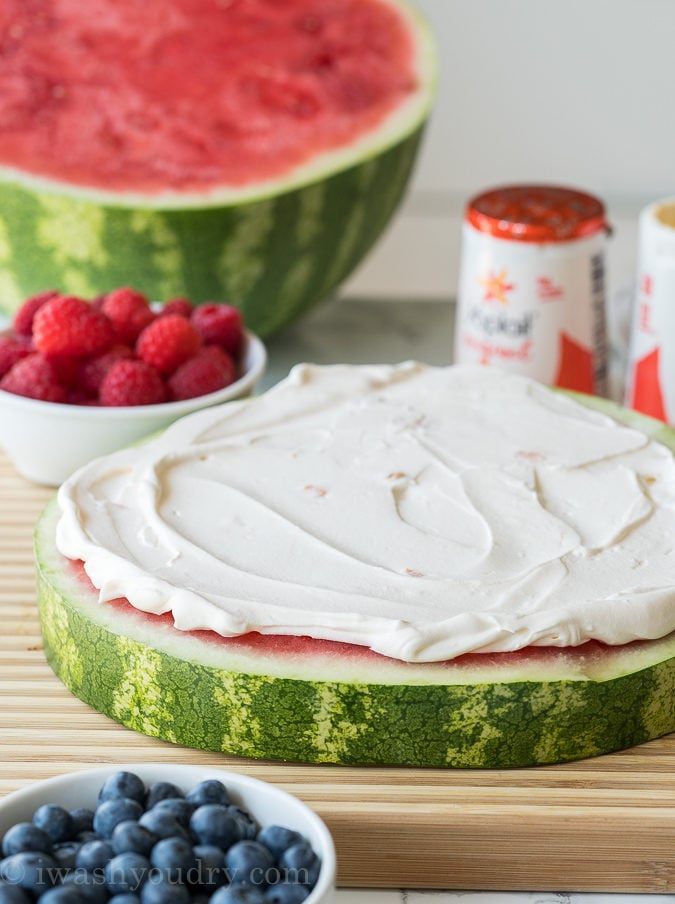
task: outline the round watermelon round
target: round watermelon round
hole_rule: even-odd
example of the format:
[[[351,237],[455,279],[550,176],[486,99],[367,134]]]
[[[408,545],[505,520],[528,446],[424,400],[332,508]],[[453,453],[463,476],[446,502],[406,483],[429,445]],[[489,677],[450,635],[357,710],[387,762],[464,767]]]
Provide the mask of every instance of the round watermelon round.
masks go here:
[[[575,648],[529,648],[513,653],[463,655],[449,662],[409,664],[376,654],[363,647],[301,637],[248,635],[225,639],[209,631],[175,631],[171,617],[143,614],[122,599],[102,604],[79,563],[64,559],[55,548],[55,533],[59,510],[55,501],[46,509],[35,532],[40,611],[46,654],[54,671],[76,696],[129,728],[184,745],[251,757],[312,762],[411,766],[503,768],[552,763],[593,756],[632,746],[675,730],[675,635],[613,647],[592,641]],[[581,400],[644,432],[675,451],[675,430],[602,400],[576,396]]]
[[[271,334],[329,294],[368,252],[396,210],[410,176],[432,100],[435,66],[433,41],[426,25],[404,0],[299,0],[277,5],[261,0],[220,4],[204,0],[176,0],[160,5],[112,6],[99,0],[85,8],[63,2],[11,0],[6,9],[8,41],[0,63],[0,77],[5,87],[0,104],[0,307],[10,314],[26,296],[49,287],[88,298],[128,283],[158,300],[183,295],[195,302],[226,299],[242,307],[248,325],[262,337]]]

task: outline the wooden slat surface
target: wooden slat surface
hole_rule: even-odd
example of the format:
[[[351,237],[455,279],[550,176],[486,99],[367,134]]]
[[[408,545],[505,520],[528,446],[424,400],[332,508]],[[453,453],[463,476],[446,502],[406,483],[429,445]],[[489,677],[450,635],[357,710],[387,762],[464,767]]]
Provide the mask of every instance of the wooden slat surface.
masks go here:
[[[297,765],[255,761],[178,747],[128,731],[76,699],[60,684],[47,665],[42,650],[35,599],[31,529],[51,492],[22,480],[0,452],[0,795],[36,780],[100,763],[163,762],[212,764],[247,773],[282,786],[308,802],[327,822],[337,843],[340,885],[471,889],[675,892],[675,735],[621,753],[554,767],[499,771],[360,768]]]

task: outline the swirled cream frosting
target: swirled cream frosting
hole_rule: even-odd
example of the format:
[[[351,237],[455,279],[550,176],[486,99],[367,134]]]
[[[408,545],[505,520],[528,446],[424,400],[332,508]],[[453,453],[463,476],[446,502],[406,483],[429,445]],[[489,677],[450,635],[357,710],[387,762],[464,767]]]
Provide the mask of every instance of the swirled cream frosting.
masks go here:
[[[381,654],[410,662],[442,661],[469,652],[513,651],[528,646],[574,646],[593,638],[612,645],[663,636],[675,629],[675,464],[671,451],[643,434],[530,380],[487,368],[459,367],[433,368],[410,362],[395,366],[296,366],[286,380],[259,397],[205,410],[182,419],[146,444],[97,459],[77,472],[61,486],[57,546],[65,557],[81,560],[102,601],[123,597],[145,613],[172,613],[177,630],[209,629],[227,637],[252,632],[302,635],[364,645]]]

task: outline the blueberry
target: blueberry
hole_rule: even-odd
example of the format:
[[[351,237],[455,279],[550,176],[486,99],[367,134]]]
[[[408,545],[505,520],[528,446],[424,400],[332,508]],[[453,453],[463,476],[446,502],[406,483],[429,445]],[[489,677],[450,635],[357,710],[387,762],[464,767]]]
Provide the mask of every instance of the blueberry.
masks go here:
[[[239,823],[225,806],[217,804],[208,804],[199,807],[193,814],[190,821],[190,828],[198,840],[200,844],[216,845],[226,851],[234,843],[241,839]]]
[[[268,887],[265,892],[265,899],[268,904],[300,904],[307,898],[311,891],[307,886],[294,883],[281,882]]]
[[[76,841],[81,844],[86,843],[90,841],[100,840],[100,836],[92,830],[90,831],[84,831],[80,833],[76,836]]]
[[[228,806],[228,812],[236,818],[240,825],[241,835],[242,840],[251,840],[255,839],[258,832],[258,825],[252,816],[246,810],[234,805]]]
[[[30,896],[22,889],[15,885],[0,880],[0,904],[31,904],[32,900]]]
[[[100,789],[98,799],[99,804],[109,800],[124,798],[134,800],[141,804],[145,802],[146,791],[144,783],[136,774],[124,771],[120,771],[110,776],[104,783]]]
[[[147,881],[151,870],[151,865],[147,858],[132,852],[125,852],[114,857],[107,865],[105,871],[106,885],[111,895],[133,893],[137,893]]]
[[[188,904],[190,901],[190,894],[186,886],[169,882],[166,878],[159,876],[153,876],[143,887],[141,894],[141,904]]]
[[[33,823],[48,834],[53,844],[71,840],[76,836],[74,822],[69,812],[61,806],[54,804],[46,804],[39,807],[33,815]]]
[[[191,878],[196,877],[196,871],[197,863],[193,848],[190,842],[180,837],[161,839],[153,848],[150,859],[152,865],[162,873],[169,881],[187,883]]]
[[[40,852],[23,851],[5,858],[0,864],[0,878],[11,884],[16,885],[37,896],[55,884],[58,874],[58,867],[56,862],[50,855]]]
[[[96,875],[80,870],[75,870],[64,878],[62,882],[63,887],[72,887],[78,891],[81,901],[85,904],[107,904],[109,896],[106,887],[103,874]]]
[[[183,798],[172,798],[165,799],[157,803],[153,809],[156,811],[168,812],[176,818],[180,824],[187,828],[191,817],[196,808],[194,804]]]
[[[102,873],[107,863],[111,860],[114,855],[114,851],[112,846],[108,841],[96,840],[82,845],[77,853],[75,862],[76,868],[92,873]]]
[[[286,849],[280,856],[278,862],[282,872],[286,874],[286,881],[298,883],[312,888],[315,884],[319,874],[321,863],[319,858],[307,842],[301,842]]]
[[[230,799],[227,789],[223,783],[215,779],[210,779],[202,782],[194,787],[187,793],[186,798],[198,807],[208,804],[221,804],[226,806],[230,804]]]
[[[70,811],[70,815],[73,821],[73,833],[74,837],[85,831],[93,831],[93,824],[94,812],[90,808],[80,807]]]
[[[298,832],[282,826],[276,825],[271,825],[264,828],[258,833],[257,840],[268,848],[276,859],[288,848],[294,845],[305,841],[304,837]]]
[[[40,904],[83,904],[84,900],[79,890],[74,885],[61,885],[48,890],[41,895],[39,899]]]
[[[109,899],[108,904],[139,904],[140,898],[136,895],[129,893],[123,894],[115,895]]]
[[[150,831],[159,839],[177,836],[186,838],[189,841],[189,834],[186,830],[171,813],[154,808],[144,813],[138,821],[140,825]]]
[[[59,867],[66,870],[75,868],[76,858],[78,852],[81,846],[80,842],[68,841],[54,846],[53,855]]]
[[[23,822],[13,825],[5,834],[2,841],[2,851],[5,857],[25,851],[41,852],[51,854],[52,850],[52,844],[48,834],[42,829],[29,822]]]
[[[271,872],[275,874],[271,879],[271,881],[275,881],[280,877],[272,854],[265,846],[255,841],[246,840],[236,843],[226,852],[225,861],[228,876],[232,884],[244,884],[258,886],[266,886],[270,882]]]
[[[142,825],[134,821],[124,821],[116,825],[111,838],[112,846],[115,854],[120,854],[126,852],[134,852],[148,857],[157,840],[157,836]]]
[[[114,798],[107,800],[99,805],[95,811],[93,824],[95,832],[105,838],[110,838],[116,825],[121,822],[129,820],[139,820],[143,813],[143,809],[137,801],[127,798]]]
[[[252,886],[242,885],[231,885],[222,888],[215,892],[210,899],[209,904],[265,904],[265,898],[261,889]]]
[[[204,889],[215,890],[228,882],[223,851],[219,847],[212,845],[198,845],[193,848],[196,859],[197,879],[195,884]]]
[[[146,809],[150,809],[161,800],[167,799],[184,798],[185,796],[182,790],[172,783],[168,782],[159,782],[150,786],[146,796],[145,805]]]

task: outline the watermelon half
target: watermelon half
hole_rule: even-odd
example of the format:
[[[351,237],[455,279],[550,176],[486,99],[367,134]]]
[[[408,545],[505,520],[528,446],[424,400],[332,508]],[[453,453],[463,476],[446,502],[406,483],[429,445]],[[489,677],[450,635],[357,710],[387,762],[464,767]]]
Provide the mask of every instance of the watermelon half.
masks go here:
[[[101,604],[80,563],[68,562],[57,551],[54,537],[59,511],[55,501],[46,510],[37,526],[36,543],[40,613],[47,659],[60,679],[78,697],[129,728],[184,745],[257,758],[329,763],[443,767],[511,767],[553,763],[598,755],[635,745],[675,730],[675,635],[613,647],[590,641],[576,648],[530,648],[512,653],[466,655],[447,663],[410,664],[383,657],[362,647],[306,638],[249,635],[226,639],[210,632],[181,632],[173,629],[171,616],[146,615],[122,600]],[[585,402],[644,432],[675,450],[675,430],[605,401],[576,396]]]
[[[8,36],[0,62],[0,305],[9,314],[28,295],[48,287],[88,297],[128,283],[156,299],[182,295],[194,301],[229,300],[242,306],[249,327],[262,336],[270,334],[328,295],[367,253],[395,211],[408,181],[431,104],[435,67],[433,42],[427,26],[404,0],[293,0],[278,5],[265,0],[173,0],[160,4],[110,3],[99,0],[80,6],[61,0],[9,0],[0,12],[0,27]]]

